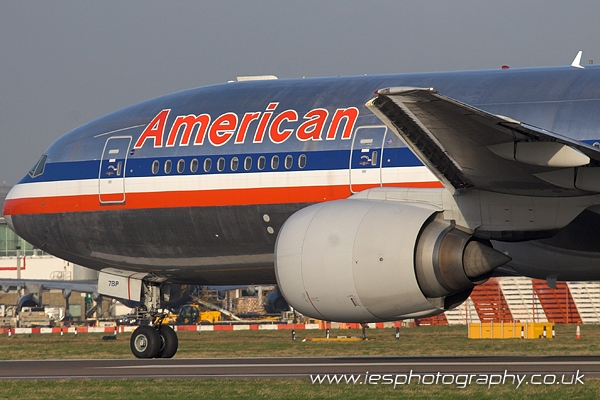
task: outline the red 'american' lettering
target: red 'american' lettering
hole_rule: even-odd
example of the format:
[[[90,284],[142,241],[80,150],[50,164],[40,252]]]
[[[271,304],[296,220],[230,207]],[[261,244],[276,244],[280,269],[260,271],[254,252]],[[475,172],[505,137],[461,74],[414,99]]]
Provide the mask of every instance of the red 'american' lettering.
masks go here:
[[[262,143],[266,138],[276,144],[281,144],[293,137],[301,141],[313,140],[317,141],[324,140],[335,140],[341,131],[341,141],[350,139],[360,111],[355,107],[339,108],[334,111],[329,121],[329,110],[321,108],[313,109],[307,112],[301,118],[296,110],[289,109],[276,113],[278,102],[272,102],[267,105],[264,112],[249,112],[240,117],[232,111],[222,114],[213,119],[210,114],[188,115],[176,116],[169,130],[166,124],[172,109],[165,109],[159,112],[146,127],[134,145],[134,149],[140,149],[149,141],[154,148],[195,145],[203,145],[207,142],[214,146],[221,146],[233,140],[235,144],[244,144],[250,135],[253,143]]]

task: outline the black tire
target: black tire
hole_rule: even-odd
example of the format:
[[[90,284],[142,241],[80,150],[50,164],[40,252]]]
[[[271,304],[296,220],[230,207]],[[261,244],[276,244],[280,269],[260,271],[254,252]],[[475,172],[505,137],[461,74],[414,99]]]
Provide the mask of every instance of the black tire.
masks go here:
[[[161,339],[157,330],[151,326],[146,325],[136,328],[132,334],[130,341],[130,347],[134,356],[138,358],[154,358],[159,351],[161,346]]]
[[[176,333],[170,326],[166,325],[162,325],[158,331],[160,338],[161,345],[159,351],[155,357],[158,358],[172,358],[176,353],[178,349],[178,337]]]

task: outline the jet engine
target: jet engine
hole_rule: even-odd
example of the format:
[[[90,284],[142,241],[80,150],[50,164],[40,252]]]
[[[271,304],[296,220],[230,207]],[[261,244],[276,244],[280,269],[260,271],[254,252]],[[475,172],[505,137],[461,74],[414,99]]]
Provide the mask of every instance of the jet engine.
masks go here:
[[[312,205],[293,214],[285,223],[279,233],[275,248],[275,270],[280,291],[291,306],[307,316],[327,320],[345,322],[371,322],[423,317],[437,314],[461,304],[469,295],[476,284],[485,282],[495,268],[511,261],[509,257],[493,249],[488,242],[480,241],[460,229],[451,221],[444,220],[441,208],[430,204],[356,199],[349,199]]]
[[[19,311],[24,307],[40,307],[40,302],[38,296],[32,293],[29,293],[24,295],[19,298],[17,304],[17,308]]]
[[[289,309],[289,306],[285,299],[278,288],[276,288],[270,291],[269,291],[265,298],[264,304],[264,308],[267,313],[272,314],[280,313]]]

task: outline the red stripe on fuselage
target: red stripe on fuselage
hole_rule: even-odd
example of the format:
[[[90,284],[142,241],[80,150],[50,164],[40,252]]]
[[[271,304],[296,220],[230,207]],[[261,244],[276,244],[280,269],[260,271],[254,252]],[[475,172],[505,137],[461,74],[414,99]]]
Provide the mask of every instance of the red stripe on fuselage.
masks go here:
[[[123,209],[146,209],[221,206],[233,206],[267,204],[314,203],[348,198],[351,194],[348,185],[333,186],[269,188],[237,189],[194,191],[182,191],[131,193],[127,193],[125,204],[107,204],[101,205],[97,194],[91,195],[85,195],[6,199],[4,207],[5,215],[43,214],[81,212]],[[439,188],[443,187],[440,182],[409,183],[387,184],[385,186],[423,188]],[[371,188],[378,187],[378,185],[353,185],[353,189],[358,192]]]

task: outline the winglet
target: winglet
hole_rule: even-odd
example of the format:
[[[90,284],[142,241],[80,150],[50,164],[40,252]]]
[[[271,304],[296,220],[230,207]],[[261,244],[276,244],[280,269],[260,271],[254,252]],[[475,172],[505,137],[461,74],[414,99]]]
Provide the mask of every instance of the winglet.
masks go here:
[[[571,66],[578,68],[584,68],[584,67],[580,65],[582,55],[582,51],[579,51],[577,55],[571,64]]]

